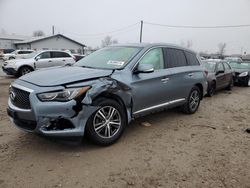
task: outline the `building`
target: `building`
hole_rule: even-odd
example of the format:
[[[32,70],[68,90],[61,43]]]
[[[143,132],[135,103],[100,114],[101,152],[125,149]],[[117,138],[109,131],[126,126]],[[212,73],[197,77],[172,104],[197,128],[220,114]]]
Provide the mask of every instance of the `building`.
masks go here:
[[[35,37],[25,40],[19,41],[15,41],[14,44],[17,50],[18,49],[24,49],[43,50],[69,50],[72,52],[70,53],[75,53],[84,54],[84,49],[85,45],[76,41],[61,34],[55,34],[57,35],[39,37]]]
[[[32,37],[13,35],[7,35],[1,36],[0,34],[0,49],[24,49],[43,50],[69,50],[72,52],[70,53],[75,53],[84,54],[84,49],[85,45],[72,39],[65,36],[66,35],[59,34],[55,34],[57,35],[48,36],[36,37]]]
[[[30,37],[25,36],[17,35],[12,34],[14,35],[8,35],[4,34],[3,36],[1,33],[0,38],[0,49],[16,49],[16,47],[14,43],[15,42],[17,42],[25,40],[29,38]]]

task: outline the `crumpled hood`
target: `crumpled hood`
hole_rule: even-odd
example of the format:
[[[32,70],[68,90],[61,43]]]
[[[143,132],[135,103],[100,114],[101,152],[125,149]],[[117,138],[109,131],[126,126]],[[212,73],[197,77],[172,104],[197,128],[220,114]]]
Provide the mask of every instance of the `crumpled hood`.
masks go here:
[[[103,77],[111,75],[113,71],[111,70],[96,69],[86,68],[75,66],[64,66],[64,67],[44,69],[32,72],[19,78],[21,80],[40,86],[53,86],[64,85],[68,83],[70,83],[92,79]]]

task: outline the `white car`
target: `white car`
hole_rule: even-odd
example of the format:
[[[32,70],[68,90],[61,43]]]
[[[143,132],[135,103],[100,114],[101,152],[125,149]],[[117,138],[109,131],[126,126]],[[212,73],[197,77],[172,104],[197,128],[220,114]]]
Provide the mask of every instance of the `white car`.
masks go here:
[[[75,60],[73,56],[69,53],[63,51],[51,50],[45,50],[47,51],[42,51],[34,52],[30,54],[23,59],[16,59],[5,61],[2,67],[3,71],[8,75],[13,75],[18,77],[26,74],[35,70],[38,70],[44,68],[62,66],[67,65],[71,65],[75,63]]]
[[[4,54],[3,55],[2,59],[5,60],[3,61],[14,59],[24,58],[29,54],[34,52],[34,50],[16,50],[10,53]]]

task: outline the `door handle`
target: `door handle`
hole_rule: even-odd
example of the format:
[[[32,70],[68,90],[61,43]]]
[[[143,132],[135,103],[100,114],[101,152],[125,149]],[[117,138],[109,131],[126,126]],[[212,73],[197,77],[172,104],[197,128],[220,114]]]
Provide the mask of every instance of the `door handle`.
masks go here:
[[[193,73],[189,73],[188,76],[191,77],[195,74]]]
[[[166,83],[169,81],[169,78],[165,78],[161,79],[161,82]]]

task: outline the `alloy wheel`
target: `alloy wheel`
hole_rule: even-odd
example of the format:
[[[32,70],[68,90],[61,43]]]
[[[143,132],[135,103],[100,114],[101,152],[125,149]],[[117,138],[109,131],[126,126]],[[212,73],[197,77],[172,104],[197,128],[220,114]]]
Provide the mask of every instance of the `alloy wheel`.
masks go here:
[[[24,67],[21,72],[21,75],[24,75],[30,73],[32,71],[28,68],[26,68]]]
[[[121,121],[121,116],[118,110],[115,108],[111,106],[105,106],[101,108],[100,108],[96,113],[93,120],[93,124],[95,132],[101,137],[104,138],[110,138],[117,134],[121,126],[122,120]]]
[[[190,109],[193,111],[195,111],[199,105],[200,99],[199,92],[196,90],[195,90],[191,93],[190,97],[189,106],[190,104]]]

